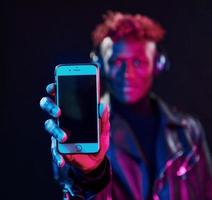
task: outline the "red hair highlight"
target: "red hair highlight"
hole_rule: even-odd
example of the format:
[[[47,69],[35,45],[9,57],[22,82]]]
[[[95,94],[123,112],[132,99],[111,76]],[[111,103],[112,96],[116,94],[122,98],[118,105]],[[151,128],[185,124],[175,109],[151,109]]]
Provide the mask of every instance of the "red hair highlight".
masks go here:
[[[135,39],[141,41],[146,40],[153,41],[157,43],[161,41],[164,37],[165,33],[165,31],[161,26],[161,25],[154,21],[150,18],[146,16],[138,14],[134,15],[128,14],[124,14],[120,12],[116,12],[108,11],[105,16],[104,14],[103,16],[103,20],[105,20],[100,24],[98,24],[92,34],[93,45],[96,47],[100,44],[105,37],[109,36],[114,42],[123,39],[130,38]]]

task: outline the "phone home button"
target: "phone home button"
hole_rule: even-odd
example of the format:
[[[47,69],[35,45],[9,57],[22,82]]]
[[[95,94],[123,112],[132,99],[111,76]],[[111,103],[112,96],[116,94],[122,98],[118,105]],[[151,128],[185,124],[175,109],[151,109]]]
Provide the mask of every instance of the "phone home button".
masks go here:
[[[77,152],[81,152],[82,150],[82,146],[80,145],[75,145],[75,148]]]

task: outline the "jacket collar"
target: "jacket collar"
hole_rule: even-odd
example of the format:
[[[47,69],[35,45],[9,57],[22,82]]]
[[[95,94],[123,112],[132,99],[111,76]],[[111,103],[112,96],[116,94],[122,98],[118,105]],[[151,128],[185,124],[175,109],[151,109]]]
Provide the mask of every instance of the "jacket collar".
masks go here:
[[[184,151],[183,147],[179,138],[179,131],[184,127],[182,123],[182,118],[176,110],[172,110],[164,101],[155,95],[152,96],[154,97],[156,101],[159,109],[160,117],[160,128],[157,139],[156,146],[156,177],[159,178],[163,176],[164,176],[165,170],[179,157],[184,153]]]
[[[152,93],[150,96],[151,100],[153,100],[158,108],[160,116],[160,129],[157,137],[156,148],[156,155],[157,171],[158,177],[164,170],[166,165],[169,160],[174,160],[181,155],[183,150],[178,138],[177,133],[177,129],[183,127],[180,117],[177,117],[176,113],[171,110],[167,104],[156,95]],[[111,122],[112,132],[112,142],[117,146],[135,159],[139,161],[145,161],[145,157],[139,145],[133,132],[125,120],[121,116],[116,113],[112,113],[111,118],[112,118]]]

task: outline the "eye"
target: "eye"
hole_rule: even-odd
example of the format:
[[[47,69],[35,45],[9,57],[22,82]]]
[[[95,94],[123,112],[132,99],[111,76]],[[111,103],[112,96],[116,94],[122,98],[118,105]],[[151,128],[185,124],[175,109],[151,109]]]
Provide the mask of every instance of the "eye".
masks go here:
[[[133,60],[133,64],[136,68],[137,67],[141,66],[142,63],[140,59],[135,59]]]
[[[123,63],[121,59],[117,59],[113,60],[111,60],[110,59],[109,64],[115,67],[121,67]]]

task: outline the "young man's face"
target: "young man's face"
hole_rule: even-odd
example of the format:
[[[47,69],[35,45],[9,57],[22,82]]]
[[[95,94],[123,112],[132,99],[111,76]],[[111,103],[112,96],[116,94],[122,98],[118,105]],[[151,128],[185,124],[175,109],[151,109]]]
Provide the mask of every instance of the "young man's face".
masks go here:
[[[110,39],[109,42],[104,40],[100,48],[103,59],[105,70],[106,76],[108,79],[108,83],[109,89],[112,95],[119,101],[123,103],[132,104],[145,97],[148,93],[151,88],[152,84],[153,76],[153,69],[155,53],[155,43],[151,42],[140,42],[133,40],[127,39],[129,40],[123,40],[113,43]]]

